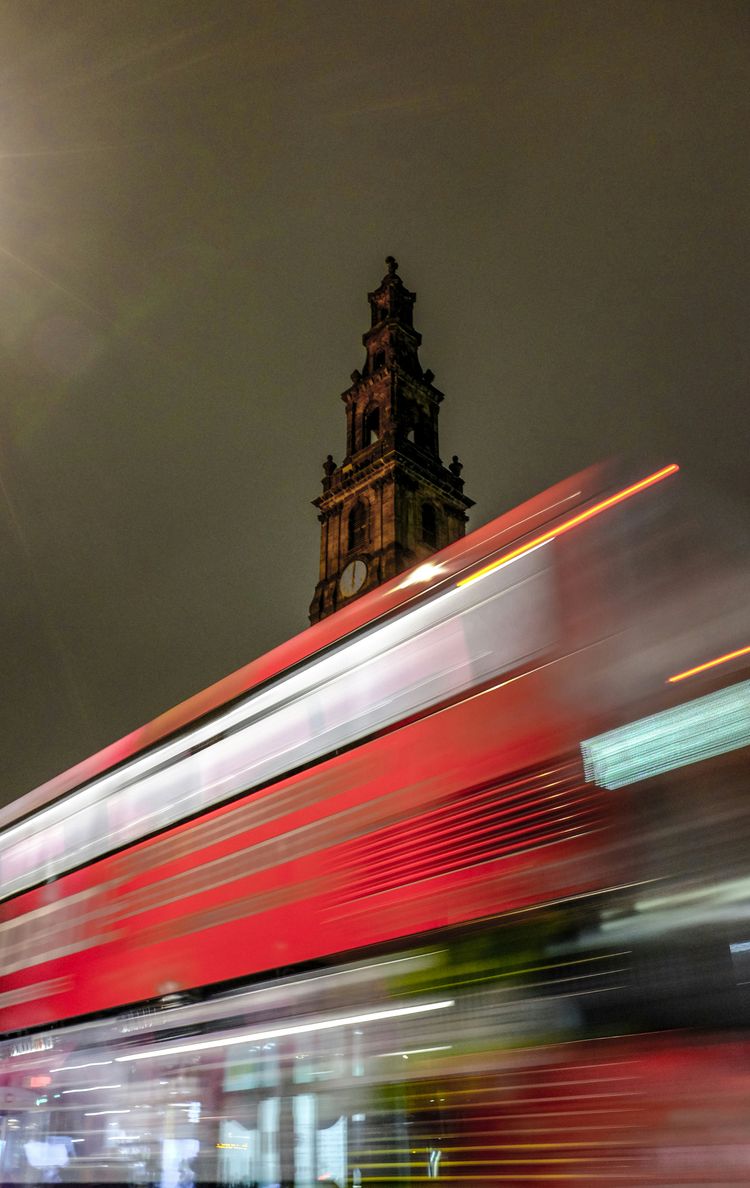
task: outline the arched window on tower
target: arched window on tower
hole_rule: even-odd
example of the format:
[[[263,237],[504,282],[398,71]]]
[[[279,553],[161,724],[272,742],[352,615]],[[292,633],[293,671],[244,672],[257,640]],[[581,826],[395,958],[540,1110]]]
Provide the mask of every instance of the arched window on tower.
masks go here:
[[[377,408],[372,408],[365,411],[363,419],[363,448],[377,441],[380,435],[380,410]]]
[[[353,551],[364,546],[367,539],[367,520],[368,516],[366,504],[360,500],[354,506],[349,513],[348,520],[348,551]]]
[[[373,357],[373,370],[377,370],[385,365],[385,352],[383,349],[376,351]]]
[[[437,525],[435,507],[430,503],[423,503],[421,510],[421,532],[422,542],[429,547],[433,548],[437,547]]]
[[[430,451],[433,443],[433,435],[431,425],[427,419],[423,417],[417,423],[415,429],[415,444],[424,450]]]

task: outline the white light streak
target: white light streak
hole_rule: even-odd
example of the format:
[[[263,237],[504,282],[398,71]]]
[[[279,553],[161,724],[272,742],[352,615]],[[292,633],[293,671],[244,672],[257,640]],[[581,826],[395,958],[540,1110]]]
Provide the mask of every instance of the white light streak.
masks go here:
[[[493,576],[502,570],[520,560],[524,560],[529,556],[553,542],[552,540],[545,540],[536,545],[503,560],[494,565],[489,566],[485,569],[481,569],[469,577],[461,580],[465,584],[474,583],[485,579],[486,577]]]
[[[378,1058],[391,1057],[400,1057],[433,1052],[452,1050],[454,1045],[439,1045],[441,1046],[428,1047],[416,1049],[409,1049],[397,1051],[385,1052],[376,1054]]]
[[[395,1008],[278,1027],[271,1030],[245,1032],[212,1040],[198,1041],[194,1043],[182,1044],[116,1057],[116,1061],[124,1063],[228,1047],[238,1044],[331,1030],[336,1028],[408,1016],[446,1009],[455,1005],[455,1000],[450,999],[404,1007]]]

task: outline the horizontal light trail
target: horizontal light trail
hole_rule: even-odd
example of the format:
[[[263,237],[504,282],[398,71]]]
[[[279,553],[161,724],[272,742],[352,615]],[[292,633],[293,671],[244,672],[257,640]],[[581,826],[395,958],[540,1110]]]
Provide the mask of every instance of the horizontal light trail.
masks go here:
[[[651,487],[679,471],[679,464],[673,463],[599,502],[503,555],[499,558],[467,577],[459,580],[457,586],[464,586],[480,579],[520,557],[568,532],[573,528],[590,520],[638,493]]]
[[[377,1058],[392,1057],[405,1057],[410,1055],[428,1053],[439,1051],[453,1050],[453,1045],[441,1045],[431,1047],[385,1052],[376,1054]]]
[[[319,1020],[313,1022],[242,1033],[218,1039],[165,1047],[145,1052],[140,1052],[114,1058],[122,1063],[227,1047],[246,1042],[254,1042],[330,1030],[340,1027],[410,1016],[449,1008],[455,1005],[455,999],[437,1001],[408,1007],[394,1008],[355,1015]]]

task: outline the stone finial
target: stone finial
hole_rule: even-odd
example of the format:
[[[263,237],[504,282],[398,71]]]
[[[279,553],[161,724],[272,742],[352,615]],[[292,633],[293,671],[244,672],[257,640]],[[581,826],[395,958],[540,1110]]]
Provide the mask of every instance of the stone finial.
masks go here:
[[[353,383],[357,383],[361,378],[361,372],[356,368],[351,374],[350,378]]]
[[[332,478],[337,468],[336,464],[331,454],[329,454],[323,464],[324,475],[322,481],[322,486],[324,491],[329,491],[332,484]]]
[[[385,260],[388,270],[388,274],[391,276],[395,276],[398,268],[398,263],[395,258],[390,254]]]
[[[435,378],[434,372],[430,369],[426,369],[423,375],[423,379],[426,384],[431,385]]]
[[[451,464],[448,468],[455,478],[459,479],[464,466],[460,461],[457,455],[453,455]]]

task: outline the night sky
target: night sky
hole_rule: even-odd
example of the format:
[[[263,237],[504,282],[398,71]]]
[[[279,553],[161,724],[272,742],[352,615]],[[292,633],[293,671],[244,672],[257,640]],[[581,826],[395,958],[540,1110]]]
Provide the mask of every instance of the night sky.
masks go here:
[[[0,801],[10,800],[303,628],[317,575],[318,523],[310,501],[319,493],[322,458],[344,453],[344,410],[339,396],[362,361],[368,290],[376,287],[393,252],[405,284],[419,293],[414,321],[424,337],[421,359],[446,395],[441,418],[441,453],[461,455],[474,526],[591,461],[617,451],[655,462],[677,459],[695,482],[712,484],[739,521],[750,506],[748,439],[750,244],[750,7],[745,3],[464,0],[278,3],[141,0],[6,0],[0,6],[0,624]]]

